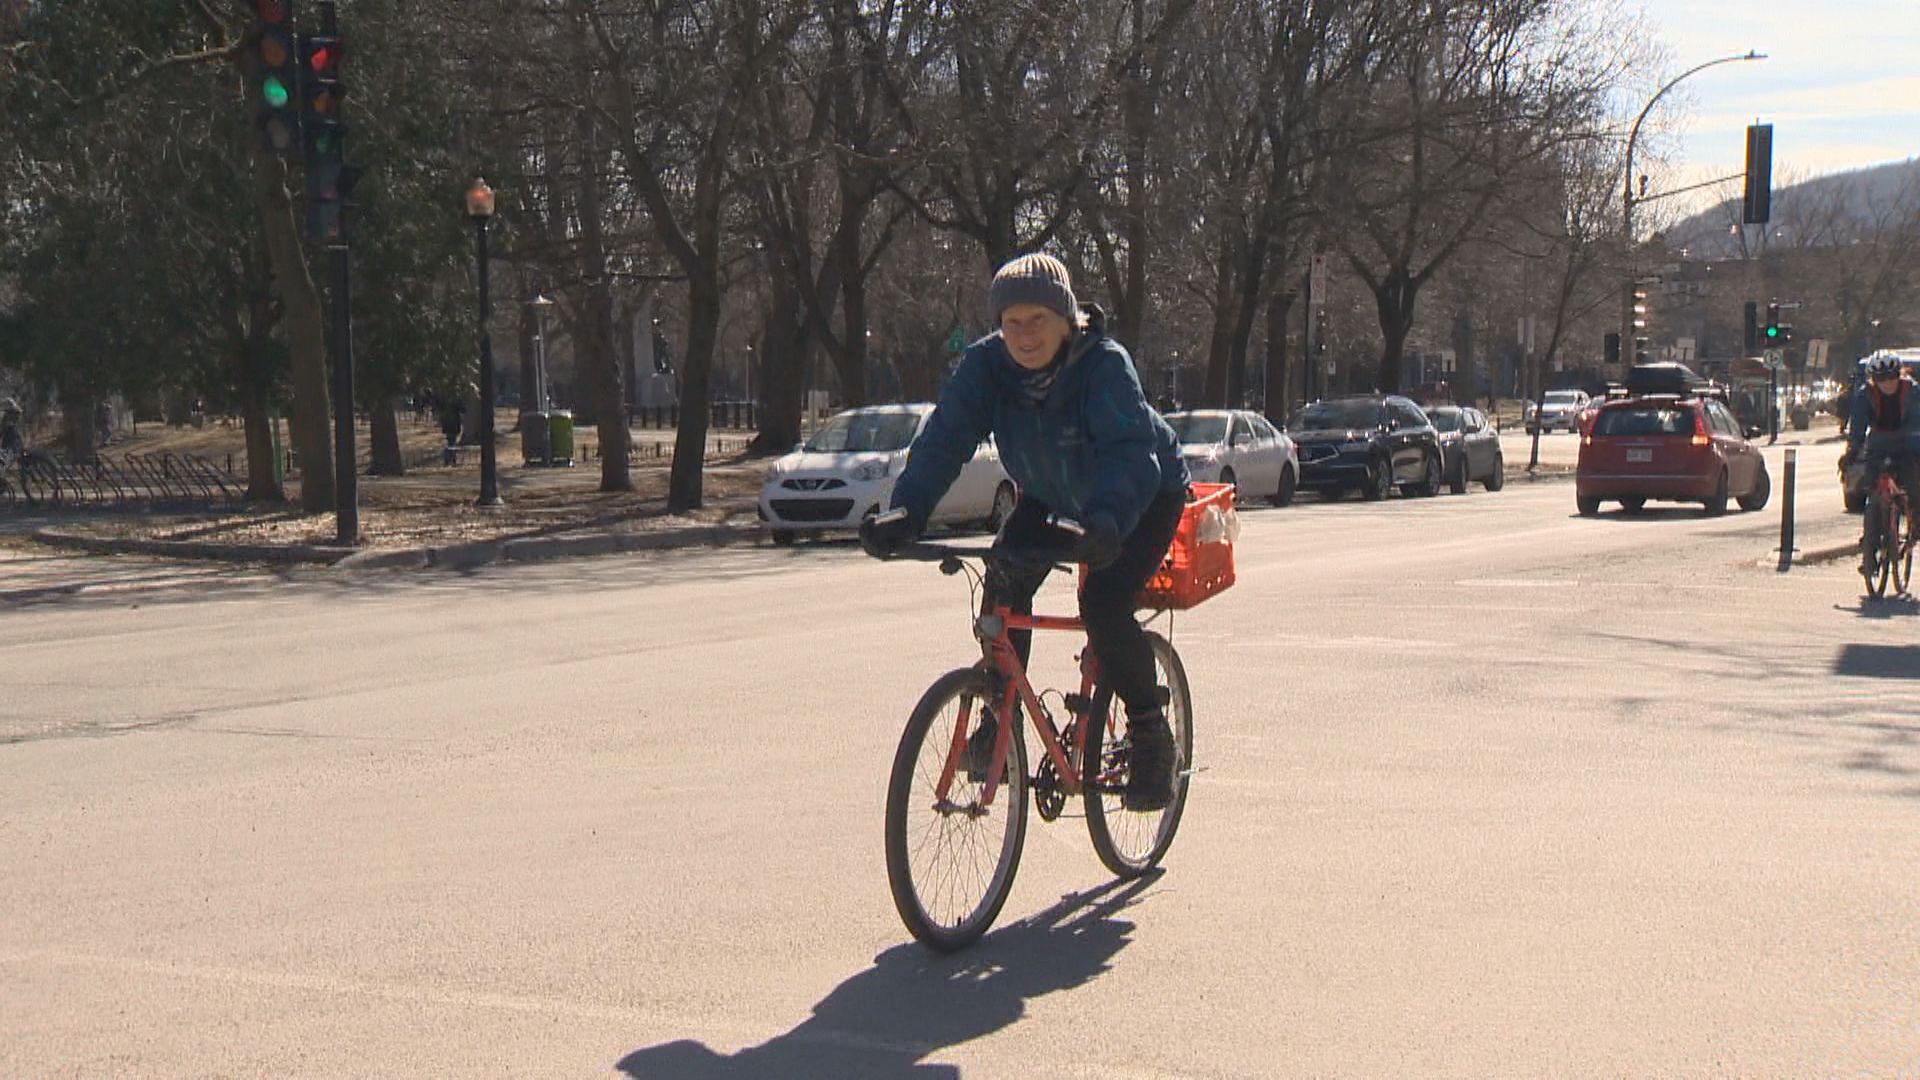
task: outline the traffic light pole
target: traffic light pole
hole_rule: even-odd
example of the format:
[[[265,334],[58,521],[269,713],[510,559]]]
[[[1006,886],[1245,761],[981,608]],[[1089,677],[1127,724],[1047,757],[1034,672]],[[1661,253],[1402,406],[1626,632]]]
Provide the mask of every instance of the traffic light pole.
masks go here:
[[[334,258],[334,282],[332,303],[335,416],[335,441],[337,525],[337,543],[348,547],[359,543],[357,493],[357,468],[354,433],[354,361],[352,341],[350,249],[346,241],[343,222],[341,239],[330,248]]]

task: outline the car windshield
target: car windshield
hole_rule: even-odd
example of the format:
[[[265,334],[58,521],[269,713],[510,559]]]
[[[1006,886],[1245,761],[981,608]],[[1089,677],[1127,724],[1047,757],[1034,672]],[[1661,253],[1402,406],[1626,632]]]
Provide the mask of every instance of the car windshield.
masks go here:
[[[1579,392],[1571,391],[1550,391],[1545,394],[1545,403],[1549,405],[1567,405],[1576,404],[1579,400]]]
[[[1228,419],[1223,416],[1215,416],[1186,414],[1166,417],[1180,444],[1213,444],[1223,442],[1226,438]]]
[[[1330,430],[1352,428],[1372,428],[1381,425],[1382,404],[1369,400],[1352,400],[1314,403],[1302,411],[1300,422],[1301,430]]]
[[[1436,410],[1427,412],[1433,428],[1441,432],[1453,432],[1461,430],[1461,414],[1456,411],[1446,410]]]
[[[892,452],[905,449],[910,445],[919,424],[918,414],[904,412],[852,412],[834,416],[807,441],[805,448],[810,452],[826,453],[849,452]]]
[[[1602,410],[1593,426],[1594,437],[1677,435],[1692,435],[1696,429],[1692,409],[1668,405],[1638,405]]]

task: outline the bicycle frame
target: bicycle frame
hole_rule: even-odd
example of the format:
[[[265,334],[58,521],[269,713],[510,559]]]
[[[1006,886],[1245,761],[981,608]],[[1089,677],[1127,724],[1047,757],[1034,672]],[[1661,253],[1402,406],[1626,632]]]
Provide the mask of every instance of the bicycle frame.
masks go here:
[[[1001,784],[1014,728],[1013,711],[1016,704],[1023,704],[1068,796],[1079,795],[1085,787],[1078,764],[1083,764],[1087,726],[1095,721],[1091,707],[1098,669],[1090,647],[1082,651],[1078,706],[1069,698],[1070,714],[1080,721],[1070,755],[1036,693],[1010,637],[1015,630],[1085,632],[1082,620],[1072,617],[1016,614],[1002,604],[974,619],[974,632],[983,649],[983,662],[994,675],[998,722],[990,766],[977,808],[980,812],[992,804]],[[936,790],[938,801],[947,802],[951,785],[964,757],[971,728],[971,716],[963,708]]]
[[[1889,460],[1880,463],[1872,491],[1874,499],[1873,511],[1885,516],[1889,515],[1892,508],[1898,507],[1907,520],[1907,536],[1894,538],[1900,542],[1909,544],[1913,542],[1914,523],[1906,491],[1894,474],[1897,467]]]

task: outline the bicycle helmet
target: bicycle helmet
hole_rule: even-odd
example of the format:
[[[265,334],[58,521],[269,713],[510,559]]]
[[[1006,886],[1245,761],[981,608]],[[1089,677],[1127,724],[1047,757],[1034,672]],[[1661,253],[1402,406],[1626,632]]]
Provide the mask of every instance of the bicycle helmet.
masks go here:
[[[1877,380],[1888,377],[1898,377],[1901,371],[1901,363],[1898,357],[1890,355],[1872,357],[1867,366],[1867,374],[1869,379]]]

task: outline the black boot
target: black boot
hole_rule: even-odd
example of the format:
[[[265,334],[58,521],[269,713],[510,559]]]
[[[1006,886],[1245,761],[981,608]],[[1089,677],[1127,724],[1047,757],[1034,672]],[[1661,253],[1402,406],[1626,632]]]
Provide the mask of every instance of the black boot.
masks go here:
[[[1129,777],[1122,801],[1125,808],[1134,811],[1151,811],[1165,809],[1172,801],[1176,783],[1177,755],[1171,730],[1163,713],[1129,718]]]

